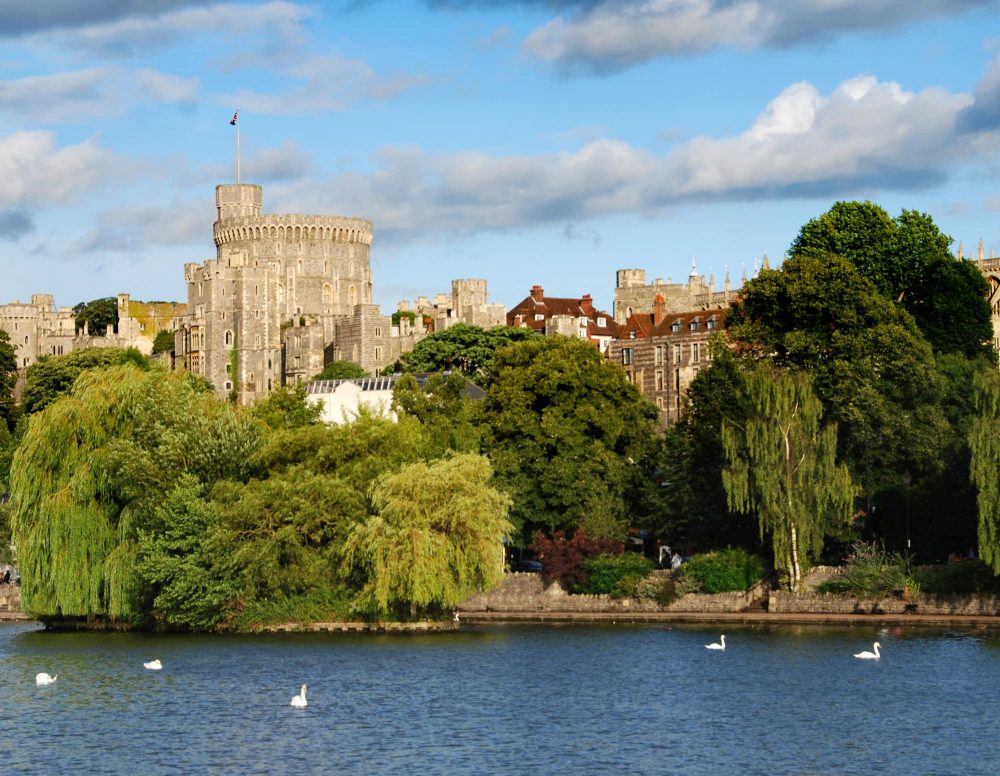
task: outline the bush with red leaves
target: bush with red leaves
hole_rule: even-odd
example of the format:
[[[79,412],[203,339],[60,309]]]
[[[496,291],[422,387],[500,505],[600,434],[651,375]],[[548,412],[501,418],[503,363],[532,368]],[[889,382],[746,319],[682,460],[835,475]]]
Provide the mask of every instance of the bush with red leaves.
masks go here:
[[[559,580],[567,590],[586,585],[589,580],[589,572],[582,566],[585,560],[605,554],[621,553],[623,549],[622,543],[611,539],[590,537],[578,530],[571,538],[567,538],[565,532],[556,532],[549,538],[540,533],[536,533],[533,541],[528,547],[544,565],[543,577],[548,581]]]

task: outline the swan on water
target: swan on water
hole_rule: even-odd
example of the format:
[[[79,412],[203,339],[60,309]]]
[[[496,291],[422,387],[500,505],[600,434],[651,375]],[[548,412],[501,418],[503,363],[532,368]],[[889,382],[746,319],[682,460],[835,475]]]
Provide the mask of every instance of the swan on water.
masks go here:
[[[307,685],[303,684],[298,695],[293,696],[289,704],[294,707],[304,707],[308,706],[306,698],[307,690]]]
[[[874,642],[874,652],[864,651],[858,653],[854,653],[854,658],[865,659],[880,659],[880,654],[879,650],[880,646],[880,642]]]
[[[46,673],[42,672],[37,674],[35,678],[36,685],[46,685],[54,683],[57,679],[57,675],[50,675]]]
[[[726,647],[725,644],[725,635],[720,635],[720,643],[705,644],[705,646],[707,649],[724,651]]]
[[[154,660],[143,663],[145,669],[152,670],[157,670],[157,671],[162,669],[162,662],[158,659],[154,659]]]

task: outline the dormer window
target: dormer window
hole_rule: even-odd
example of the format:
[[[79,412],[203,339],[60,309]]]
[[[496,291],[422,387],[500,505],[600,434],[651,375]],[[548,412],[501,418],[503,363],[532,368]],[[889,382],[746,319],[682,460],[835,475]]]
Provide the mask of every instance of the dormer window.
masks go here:
[[[535,314],[534,319],[536,321],[543,321],[546,319],[545,318],[544,314]]]
[[[713,316],[707,320],[706,325],[707,330],[716,330],[718,322],[716,317]]]
[[[599,317],[597,320],[597,325],[600,327],[606,327],[607,323],[607,321],[605,317]]]
[[[629,331],[629,337],[630,339],[634,339],[637,337],[637,333],[635,329],[633,329]]]
[[[689,331],[697,331],[699,328],[700,320],[697,318],[690,320],[689,327]]]
[[[674,333],[678,333],[681,329],[681,325],[680,321],[675,321],[671,326],[671,331]]]

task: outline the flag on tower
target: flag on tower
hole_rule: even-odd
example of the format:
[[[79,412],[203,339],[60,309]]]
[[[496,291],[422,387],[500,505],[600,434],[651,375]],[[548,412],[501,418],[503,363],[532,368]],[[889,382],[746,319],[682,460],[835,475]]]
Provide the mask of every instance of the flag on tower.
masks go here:
[[[234,115],[230,122],[231,125],[237,125],[238,123],[238,109],[234,114]]]

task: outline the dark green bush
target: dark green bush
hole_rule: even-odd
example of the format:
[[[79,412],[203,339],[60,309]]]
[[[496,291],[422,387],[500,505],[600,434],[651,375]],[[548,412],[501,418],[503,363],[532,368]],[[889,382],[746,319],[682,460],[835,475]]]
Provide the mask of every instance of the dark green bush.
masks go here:
[[[916,573],[921,591],[929,593],[944,593],[963,594],[1000,592],[1000,580],[982,560],[966,560],[945,565],[919,568]]]
[[[607,594],[615,598],[632,597],[636,595],[639,584],[649,575],[653,567],[652,561],[637,553],[620,553],[618,554],[604,554],[583,561],[583,567],[589,575],[589,580],[584,584],[575,586],[572,592],[594,594]]]
[[[690,560],[682,564],[676,575],[687,588],[706,593],[738,592],[747,590],[762,579],[764,575],[764,563],[762,559],[739,548],[734,549],[730,548],[696,556]]]

